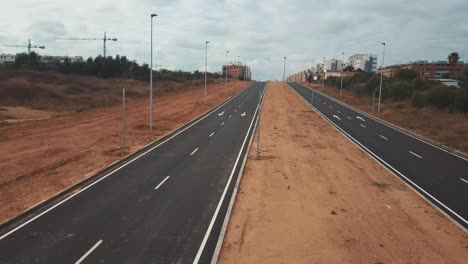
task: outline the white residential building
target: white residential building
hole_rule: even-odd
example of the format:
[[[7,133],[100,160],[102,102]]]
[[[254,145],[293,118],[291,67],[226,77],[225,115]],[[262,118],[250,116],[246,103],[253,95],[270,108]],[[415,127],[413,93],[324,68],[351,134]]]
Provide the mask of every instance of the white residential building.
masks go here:
[[[340,60],[334,59],[330,59],[332,60],[328,60],[325,64],[325,69],[328,71],[341,71],[343,66],[343,62]]]
[[[0,54],[0,64],[13,63],[15,62],[16,55],[12,54]]]
[[[355,69],[360,69],[366,72],[376,72],[377,68],[377,55],[367,54],[356,54],[349,57],[349,64]]]

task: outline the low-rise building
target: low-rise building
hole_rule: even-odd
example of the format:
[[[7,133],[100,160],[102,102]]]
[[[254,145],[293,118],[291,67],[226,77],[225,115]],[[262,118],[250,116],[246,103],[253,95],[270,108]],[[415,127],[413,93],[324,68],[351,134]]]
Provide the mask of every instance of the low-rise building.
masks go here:
[[[67,60],[72,63],[81,62],[83,61],[83,58],[80,56],[68,57],[70,56],[50,56],[46,55],[44,56],[40,56],[40,62],[43,63],[54,63],[58,62],[59,63],[63,63]]]
[[[16,56],[15,54],[0,54],[0,64],[11,64],[15,62]]]
[[[231,64],[229,65],[223,65],[222,68],[222,74],[225,75],[227,69],[227,75],[230,76],[235,79],[238,78],[243,79],[245,75],[246,79],[250,79],[251,77],[251,72],[250,67],[240,64]]]
[[[431,79],[446,79],[450,76],[462,76],[464,71],[464,67],[465,67],[463,62],[459,62],[455,64],[451,64],[446,61],[426,62],[428,61],[417,61],[408,64],[392,65],[378,70],[379,75],[382,72],[383,75],[387,77],[393,77],[402,69],[407,69],[412,70],[418,73],[420,79],[426,80]]]

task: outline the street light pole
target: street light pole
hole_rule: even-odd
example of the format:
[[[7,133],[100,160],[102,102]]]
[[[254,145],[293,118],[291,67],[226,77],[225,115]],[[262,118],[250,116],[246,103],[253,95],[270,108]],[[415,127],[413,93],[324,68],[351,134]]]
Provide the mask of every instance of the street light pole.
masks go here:
[[[342,94],[343,78],[343,70],[344,56],[344,52],[342,52],[342,56],[341,69],[340,80],[341,78],[340,83],[340,97]]]
[[[155,17],[158,15],[156,14],[151,14],[151,48],[150,57],[151,55],[150,62],[150,125],[150,130],[152,130],[153,126],[153,80],[152,76],[153,70],[153,17]]]
[[[283,82],[285,82],[285,69],[286,61],[287,57],[284,57],[284,62],[283,77]]]
[[[225,69],[225,79],[224,94],[226,94],[227,81],[228,67],[228,58],[229,50],[227,50],[226,53],[226,62],[225,66],[226,64]]]
[[[381,43],[383,46],[383,51],[382,62],[381,71],[380,86],[379,91],[378,108],[378,113],[380,113],[381,96],[382,88],[383,72],[384,61],[385,53],[385,45],[386,45],[384,41],[383,43]]]
[[[323,70],[322,83],[322,91],[324,87],[325,72],[325,57],[323,57],[322,72]]]
[[[211,43],[208,41],[206,41],[205,54],[205,81],[204,98],[204,102],[206,105],[207,89],[207,49],[208,43]]]
[[[238,90],[239,73],[239,72],[240,56],[238,56],[237,66],[236,75],[236,89]]]

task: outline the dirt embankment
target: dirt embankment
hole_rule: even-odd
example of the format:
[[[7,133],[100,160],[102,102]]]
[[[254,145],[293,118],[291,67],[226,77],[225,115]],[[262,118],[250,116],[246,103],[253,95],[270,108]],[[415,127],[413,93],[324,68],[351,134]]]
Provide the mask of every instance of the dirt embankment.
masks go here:
[[[372,97],[365,95],[361,95],[348,91],[344,90],[340,97],[339,90],[332,87],[326,86],[322,90],[321,85],[315,85],[305,84],[318,90],[334,98],[344,102],[365,112],[420,135],[437,142],[458,150],[468,155],[468,116],[461,114],[449,114],[442,110],[432,107],[417,108],[412,106],[409,101],[394,102],[390,100],[383,101],[381,107],[381,113],[377,113],[377,98],[375,104],[375,112],[372,112]]]
[[[465,263],[468,258],[468,236],[418,195],[414,191],[351,143],[311,110],[290,90],[280,83],[269,83],[261,118],[261,158],[256,160],[256,141],[253,142],[220,256],[220,263],[433,263]]]
[[[149,100],[144,98],[128,100],[127,107],[128,148],[125,152],[121,149],[122,139],[122,105],[80,112],[56,114],[23,108],[14,108],[15,116],[37,120],[12,123],[0,126],[0,198],[0,223],[22,212],[29,207],[91,176],[111,163],[120,159],[124,156],[139,149],[146,144],[171,131],[212,108],[248,84],[247,82],[240,82],[237,90],[235,82],[230,81],[225,95],[223,82],[216,82],[208,86],[207,105],[203,104],[204,89],[200,86],[156,97],[154,101],[154,129],[149,132]]]

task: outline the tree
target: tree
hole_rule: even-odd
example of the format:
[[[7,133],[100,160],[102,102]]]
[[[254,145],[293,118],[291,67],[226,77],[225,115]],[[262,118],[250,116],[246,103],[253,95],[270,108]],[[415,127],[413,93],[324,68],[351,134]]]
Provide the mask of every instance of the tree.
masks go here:
[[[453,65],[453,64],[457,64],[460,58],[459,54],[456,52],[452,52],[448,55],[448,59],[449,63]]]
[[[354,71],[354,67],[350,65],[346,66],[343,70],[343,71],[350,72]]]
[[[402,80],[406,80],[410,81],[415,79],[418,78],[418,73],[415,71],[408,69],[402,69],[398,71],[395,76],[396,78]]]

